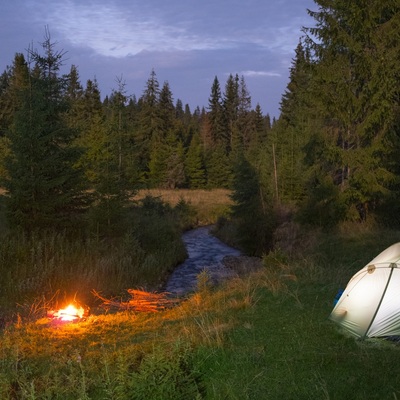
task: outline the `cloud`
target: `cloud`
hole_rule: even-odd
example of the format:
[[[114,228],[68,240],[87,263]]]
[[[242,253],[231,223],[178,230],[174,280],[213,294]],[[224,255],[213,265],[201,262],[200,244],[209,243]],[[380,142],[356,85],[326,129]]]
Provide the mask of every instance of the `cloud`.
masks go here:
[[[246,70],[248,71],[243,71],[238,75],[242,75],[246,77],[281,77],[282,75],[283,74],[271,71],[260,71]]]
[[[227,39],[211,37],[190,32],[183,24],[166,24],[156,14],[148,15],[137,7],[133,10],[120,8],[113,4],[98,4],[94,6],[89,4],[75,3],[71,0],[67,0],[62,3],[55,2],[42,5],[42,11],[36,15],[43,20],[43,13],[48,15],[49,25],[70,42],[73,46],[89,48],[99,55],[118,58],[135,55],[144,51],[173,51],[210,50],[229,47],[233,45]]]
[[[163,3],[159,6],[145,3],[119,0],[104,2],[100,0],[80,2],[76,0],[43,0],[31,8],[38,21],[46,20],[51,30],[76,47],[87,48],[97,55],[118,58],[136,55],[144,51],[155,52],[178,52],[235,49],[245,46],[256,46],[260,49],[269,49],[280,52],[292,52],[296,44],[300,24],[299,20],[284,27],[276,27],[253,11],[243,9],[242,4],[235,14],[230,16],[222,6],[216,10],[212,4],[204,5],[207,10],[201,10],[205,18],[193,17],[193,4],[177,2],[174,5],[176,13],[172,13]]]

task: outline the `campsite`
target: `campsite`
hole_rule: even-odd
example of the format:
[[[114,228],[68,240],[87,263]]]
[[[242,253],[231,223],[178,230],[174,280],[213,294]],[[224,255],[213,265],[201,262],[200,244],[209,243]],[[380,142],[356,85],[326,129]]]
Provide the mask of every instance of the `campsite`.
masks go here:
[[[186,1],[133,2],[126,0],[45,0],[2,2],[1,25],[4,29],[0,59],[0,192],[0,400],[380,400],[400,400],[400,4],[399,0],[298,0],[242,2],[227,0],[197,4]],[[260,105],[274,103],[270,110]]]
[[[319,231],[307,232],[297,236],[298,248],[290,255],[282,250],[274,252],[262,260],[265,268],[228,281],[217,287],[209,284],[207,276],[200,276],[196,292],[172,308],[159,312],[136,312],[132,310],[105,313],[92,311],[91,315],[82,322],[53,326],[39,311],[31,310],[31,316],[3,328],[0,339],[1,351],[1,398],[42,399],[100,399],[189,399],[275,399],[282,398],[305,399],[397,399],[400,394],[398,361],[400,346],[396,341],[379,338],[358,339],[329,319],[338,289],[345,287],[352,276],[382,251],[400,239],[397,231],[373,231],[357,225],[335,234]]]

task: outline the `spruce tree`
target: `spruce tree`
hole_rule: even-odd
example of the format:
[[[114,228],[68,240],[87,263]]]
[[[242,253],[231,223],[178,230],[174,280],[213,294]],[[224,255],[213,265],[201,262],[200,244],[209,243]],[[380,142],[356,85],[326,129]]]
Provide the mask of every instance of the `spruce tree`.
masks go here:
[[[29,87],[29,71],[27,63],[23,54],[17,53],[14,58],[12,67],[7,68],[1,76],[0,87],[0,179],[3,179],[7,177],[7,168],[5,163],[10,154],[10,144],[8,132],[12,129],[14,115],[20,106],[20,91],[21,91]]]
[[[272,199],[268,192],[262,190],[259,175],[254,167],[243,157],[235,166],[234,173],[232,199],[234,202],[232,209],[232,217],[237,227],[240,246],[250,255],[261,256],[271,250],[273,243],[273,234],[275,227],[275,220]]]
[[[226,148],[221,144],[217,144],[219,145],[214,146],[212,150],[207,153],[206,160],[207,180],[209,188],[230,188],[232,181],[232,169],[230,160],[226,152]]]
[[[313,126],[310,122],[316,120],[309,106],[310,97],[309,90],[310,82],[311,78],[310,73],[311,70],[309,58],[303,47],[303,45],[300,41],[295,51],[295,55],[290,70],[289,82],[281,100],[281,114],[274,128],[269,145],[274,147],[275,154],[272,155],[275,159],[279,196],[282,201],[293,203],[297,203],[301,201],[305,195],[306,173],[304,148],[314,130],[310,128]]]
[[[244,149],[248,149],[257,139],[257,135],[255,129],[255,125],[251,113],[251,97],[246,84],[244,77],[242,76],[239,81],[238,94],[238,107],[237,130],[239,133],[239,138],[242,144]]]
[[[176,118],[175,113],[176,113],[175,108],[173,102],[173,96],[168,82],[166,81],[163,85],[159,95],[159,117],[161,120],[161,135],[164,140],[167,136],[169,131],[173,130],[175,127],[175,122]]]
[[[152,150],[152,144],[158,142],[159,138],[162,137],[162,120],[160,117],[160,111],[159,106],[160,94],[159,83],[155,72],[153,69],[148,80],[147,80],[145,89],[139,101],[139,106],[138,127],[135,133],[135,139],[136,153],[138,161],[138,165],[143,174],[148,174],[149,168],[150,154]]]
[[[211,138],[214,143],[218,143],[223,144],[226,148],[229,144],[229,140],[226,135],[224,124],[224,120],[222,100],[221,90],[219,82],[217,77],[215,77],[212,85],[208,108],[208,118],[210,126],[211,134]]]
[[[163,187],[167,188],[172,189],[183,187],[186,181],[185,170],[185,150],[181,139],[178,138],[174,133],[170,131],[166,142],[167,148],[165,162],[166,167],[164,176]]]
[[[44,229],[57,229],[69,227],[79,220],[84,200],[81,171],[77,170],[74,166],[79,156],[79,150],[72,146],[74,132],[65,124],[64,116],[68,109],[68,103],[65,99],[65,79],[59,75],[64,53],[55,49],[47,30],[42,46],[44,51],[43,55],[30,48],[29,55],[35,67],[29,71],[29,84],[17,90],[18,106],[14,114],[13,127],[8,134],[11,153],[6,162],[7,174],[5,185],[8,193],[7,204],[8,215],[12,226],[18,226],[29,231]]]
[[[185,163],[185,174],[188,181],[188,186],[192,189],[206,188],[206,174],[204,166],[204,161],[202,149],[200,141],[198,134],[195,134],[192,138],[189,148],[187,152]]]
[[[236,128],[238,118],[239,104],[239,78],[237,74],[234,78],[231,73],[226,83],[225,90],[223,98],[223,113],[224,127],[223,131],[224,135],[222,138],[222,143],[220,144],[225,144],[226,150],[229,153],[231,150],[233,145]]]
[[[400,75],[400,69],[398,61],[400,57],[400,42],[398,24],[400,6],[397,0],[380,1],[368,0],[353,2],[342,0],[331,2],[316,0],[319,10],[309,12],[316,21],[316,27],[306,29],[308,48],[314,62],[312,86],[314,103],[313,108],[319,112],[319,117],[324,122],[322,147],[325,151],[321,160],[325,167],[325,172],[339,189],[340,197],[347,207],[347,218],[356,218],[364,221],[372,209],[377,205],[383,202],[396,177],[390,166],[388,149],[395,145],[391,137],[398,111],[399,99],[398,83]],[[331,160],[330,164],[324,163],[327,159]]]

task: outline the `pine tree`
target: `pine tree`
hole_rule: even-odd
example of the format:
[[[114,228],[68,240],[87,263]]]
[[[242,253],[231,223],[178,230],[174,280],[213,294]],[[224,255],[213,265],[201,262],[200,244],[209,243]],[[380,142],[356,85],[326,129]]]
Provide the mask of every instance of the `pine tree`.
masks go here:
[[[126,89],[125,90],[126,84],[122,77],[117,77],[116,80],[118,88],[112,91],[109,101],[108,108],[108,128],[110,131],[112,142],[115,147],[115,156],[117,160],[118,170],[118,180],[122,189],[126,183],[125,174],[125,157],[127,148],[128,136],[126,125],[126,116],[125,118],[127,100]]]
[[[189,187],[192,189],[206,188],[206,175],[205,171],[204,164],[203,154],[198,134],[195,134],[192,138],[186,157],[185,164],[185,174],[187,178]]]
[[[75,120],[73,124],[79,127],[79,135],[75,141],[76,145],[84,150],[83,151],[77,163],[83,170],[91,188],[95,190],[105,172],[105,165],[110,158],[108,146],[108,133],[104,114],[100,96],[100,92],[96,81],[88,80],[81,99],[72,108],[75,112],[73,116]]]
[[[206,159],[206,163],[207,177],[208,187],[213,188],[230,188],[232,181],[232,169],[230,160],[223,145],[219,144],[214,147],[212,151],[208,152]]]
[[[223,144],[225,144],[226,150],[229,153],[232,149],[235,133],[237,133],[237,124],[239,108],[239,78],[236,73],[235,79],[231,74],[228,78],[225,88],[222,105],[223,105],[224,132],[224,136],[222,138]]]
[[[183,165],[177,150],[178,138],[182,140],[186,137],[184,122],[185,116],[182,108],[182,104],[178,103],[180,109],[180,120],[176,115],[176,110],[173,103],[173,97],[168,82],[164,82],[163,86],[159,94],[158,107],[158,116],[160,123],[157,135],[153,136],[151,147],[151,152],[149,166],[149,180],[152,187],[174,187],[183,184]]]
[[[66,76],[67,82],[67,86],[65,95],[66,99],[69,103],[68,110],[65,116],[65,120],[68,126],[72,129],[76,130],[79,137],[87,122],[83,113],[83,109],[84,105],[83,101],[84,91],[79,79],[79,75],[78,70],[75,65],[71,65],[70,73]]]
[[[165,139],[169,131],[175,129],[175,119],[176,119],[175,115],[176,111],[173,102],[173,96],[168,82],[166,81],[163,85],[159,95],[159,117],[161,120],[162,125],[161,128],[162,134],[162,138]]]
[[[148,178],[150,187],[163,187],[166,177],[167,167],[166,161],[168,156],[167,155],[168,150],[164,140],[161,138],[154,138],[152,144],[150,154]]]
[[[310,72],[311,68],[309,58],[300,42],[297,46],[290,70],[289,82],[281,100],[281,115],[274,128],[274,134],[271,136],[270,147],[274,146],[275,154],[271,155],[275,158],[275,163],[277,167],[276,176],[280,200],[297,203],[302,200],[305,195],[305,189],[306,169],[304,161],[305,154],[304,148],[312,133],[310,120],[317,120],[313,116],[313,112],[309,108],[308,104],[309,100]]]
[[[257,171],[254,168],[244,157],[236,164],[234,173],[232,199],[234,202],[232,209],[232,217],[238,228],[238,236],[241,247],[249,254],[257,256],[261,256],[271,250],[273,244],[272,240],[275,226],[275,220],[272,202],[272,197],[262,190]]]
[[[5,163],[10,154],[10,145],[8,132],[12,129],[14,115],[20,106],[20,91],[28,88],[29,84],[29,71],[27,63],[23,54],[17,53],[14,58],[13,66],[5,70],[1,77],[0,102],[0,178],[3,179],[7,177],[7,170]]]
[[[65,125],[64,118],[68,105],[64,98],[65,80],[58,75],[64,53],[55,49],[47,30],[43,44],[44,56],[30,48],[29,55],[34,65],[34,69],[30,71],[29,84],[17,90],[18,106],[14,114],[13,128],[9,133],[11,155],[7,160],[7,178],[4,184],[8,192],[7,205],[8,213],[12,226],[18,226],[29,231],[44,229],[55,229],[69,227],[77,221],[82,210],[84,197],[81,172],[73,167],[79,156],[79,151],[71,145],[74,132]]]
[[[165,161],[165,165],[166,167],[164,176],[163,187],[167,188],[172,189],[183,187],[186,181],[185,170],[185,150],[182,141],[176,137],[176,136],[171,130],[167,138],[167,149]]]
[[[239,138],[242,142],[243,148],[247,150],[257,139],[257,135],[255,129],[255,125],[251,113],[251,97],[246,84],[244,77],[242,76],[239,81],[238,94],[238,112],[237,129],[240,134]],[[260,110],[261,113],[261,107]]]
[[[162,120],[160,116],[159,102],[160,98],[160,94],[159,83],[155,71],[152,70],[143,94],[139,101],[139,107],[138,128],[135,137],[136,152],[138,160],[138,165],[141,171],[147,175],[149,168],[150,154],[152,150],[152,143],[158,141],[162,136]]]
[[[212,85],[208,108],[208,118],[210,126],[211,132],[211,136],[213,143],[218,143],[222,144],[227,147],[229,142],[224,127],[224,121],[222,99],[221,91],[219,82],[216,76]]]
[[[264,117],[259,103],[258,102],[252,114],[252,119],[254,124],[255,140],[253,141],[256,145],[260,145],[266,143],[268,133],[271,128],[270,119],[269,115]]]
[[[395,176],[388,164],[387,150],[390,146],[390,136],[394,126],[399,102],[399,93],[398,84],[400,73],[400,68],[397,61],[400,57],[400,44],[398,22],[400,6],[397,0],[381,2],[374,0],[365,0],[358,2],[350,2],[343,0],[332,2],[317,0],[319,7],[318,11],[310,11],[310,15],[317,21],[316,27],[306,29],[308,48],[313,58],[314,63],[312,88],[314,101],[313,108],[319,111],[320,117],[324,122],[323,137],[324,160],[331,159],[330,165],[325,164],[325,172],[339,188],[342,201],[347,205],[347,219],[356,214],[364,221],[369,212],[376,205],[384,201],[388,188],[393,184]]]

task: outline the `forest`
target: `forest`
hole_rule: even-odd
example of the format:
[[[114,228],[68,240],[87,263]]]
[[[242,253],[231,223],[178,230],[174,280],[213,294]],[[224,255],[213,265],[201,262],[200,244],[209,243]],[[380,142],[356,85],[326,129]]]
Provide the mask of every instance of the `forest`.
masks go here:
[[[290,68],[290,79],[281,101],[281,115],[274,121],[257,106],[253,108],[244,77],[230,75],[224,86],[215,76],[207,106],[192,110],[179,99],[175,101],[168,82],[158,83],[156,71],[152,70],[140,96],[127,94],[122,78],[116,80],[116,88],[102,100],[95,78],[82,85],[77,68],[73,64],[68,74],[60,75],[64,52],[57,49],[46,30],[42,53],[30,48],[27,55],[18,53],[0,77],[0,101],[1,169],[2,187],[8,192],[7,209],[10,225],[29,230],[33,228],[65,228],[93,208],[102,209],[97,215],[108,221],[128,196],[143,187],[180,188],[210,188],[223,187],[233,189],[238,203],[237,213],[248,213],[253,206],[261,215],[283,206],[305,223],[332,227],[342,221],[357,220],[363,223],[374,220],[382,223],[398,225],[399,166],[397,152],[399,145],[399,11],[397,1],[385,1],[372,7],[342,2],[326,5],[322,1],[318,11],[309,12],[316,22],[315,27],[305,27]]]
[[[192,109],[180,99],[175,99],[168,81],[159,82],[154,68],[139,95],[128,93],[123,78],[116,78],[116,89],[102,95],[95,78],[82,84],[77,66],[65,66],[65,56],[46,28],[40,51],[29,47],[26,53],[17,52],[0,77],[0,397],[6,399],[253,399],[272,398],[325,399],[399,399],[398,336],[395,342],[379,338],[362,341],[347,336],[328,321],[335,295],[354,273],[385,248],[399,240],[400,224],[400,59],[400,5],[398,0],[314,0],[318,10],[307,10],[316,24],[304,27],[289,69],[289,81],[280,101],[280,116],[272,121],[267,111],[253,104],[244,77],[232,73],[224,83],[215,76],[207,104]],[[204,222],[215,226],[213,233],[248,256],[255,256],[261,268],[214,287],[205,273],[199,274],[197,291],[159,312],[110,311],[93,299],[93,293],[123,303],[127,289],[140,288],[157,296],[165,278],[188,257],[181,233]],[[152,191],[206,192],[230,198],[200,217],[193,203],[182,198],[171,204],[156,196],[138,194]],[[46,312],[66,307],[69,302],[87,306],[91,314],[75,324],[53,325]]]
[[[142,188],[231,189],[234,203],[230,214],[220,222],[220,227],[234,223],[243,248],[250,254],[261,255],[271,249],[273,232],[279,224],[288,219],[306,226],[315,226],[331,229],[346,221],[395,227],[399,225],[400,166],[397,152],[400,146],[399,67],[400,51],[400,19],[398,1],[352,3],[317,1],[318,11],[308,11],[315,21],[315,27],[304,27],[291,65],[288,85],[281,98],[279,119],[271,119],[257,104],[254,108],[243,76],[230,75],[225,83],[214,77],[207,106],[193,110],[179,98],[175,101],[168,81],[159,83],[155,70],[151,71],[141,95],[127,93],[123,78],[116,78],[116,89],[102,97],[95,79],[81,84],[77,67],[71,64],[68,75],[60,73],[65,53],[57,48],[46,28],[41,51],[29,48],[26,55],[18,53],[0,77],[0,177],[8,229],[26,232],[72,232],[81,234],[114,235],[119,228],[129,199]]]

